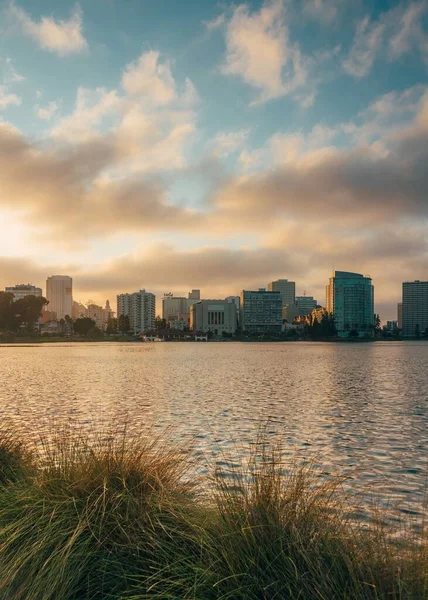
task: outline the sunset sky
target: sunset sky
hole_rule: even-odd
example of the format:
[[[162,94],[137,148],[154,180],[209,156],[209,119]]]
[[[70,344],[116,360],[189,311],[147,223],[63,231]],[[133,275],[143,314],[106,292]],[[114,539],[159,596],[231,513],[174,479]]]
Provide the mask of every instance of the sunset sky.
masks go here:
[[[82,0],[78,5],[64,0],[0,1],[0,287],[29,282],[45,288],[46,275],[65,274],[74,277],[74,299],[116,303],[116,294],[145,288],[159,295],[171,291],[183,296],[192,288],[201,288],[203,297],[218,298],[263,286],[276,277],[296,280],[296,293],[306,291],[324,304],[324,289],[333,268],[360,272],[373,277],[376,310],[384,320],[395,318],[403,280],[428,279],[428,0],[401,2],[390,0],[278,0],[246,3],[203,0]]]

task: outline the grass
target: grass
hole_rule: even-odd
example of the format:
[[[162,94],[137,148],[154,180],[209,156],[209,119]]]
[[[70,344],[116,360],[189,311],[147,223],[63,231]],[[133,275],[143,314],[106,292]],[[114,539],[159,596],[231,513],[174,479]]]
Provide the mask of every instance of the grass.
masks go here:
[[[415,538],[394,539],[379,525],[367,530],[349,520],[346,501],[337,478],[320,484],[311,465],[289,468],[282,464],[281,451],[258,442],[247,466],[228,472],[219,468],[213,473],[207,496],[186,451],[178,453],[160,439],[132,441],[120,436],[89,441],[72,435],[61,435],[38,451],[31,452],[22,444],[9,437],[0,442],[0,600],[140,600],[149,599],[296,600],[375,599],[412,600],[428,598],[428,542],[426,532]]]

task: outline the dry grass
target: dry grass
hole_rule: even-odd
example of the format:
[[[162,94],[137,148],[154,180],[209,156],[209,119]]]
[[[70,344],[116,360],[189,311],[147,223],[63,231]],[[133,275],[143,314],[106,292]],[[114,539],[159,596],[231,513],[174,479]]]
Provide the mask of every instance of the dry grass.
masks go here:
[[[218,469],[213,476],[213,493],[209,499],[199,493],[199,482],[192,474],[193,467],[186,452],[178,453],[160,439],[128,441],[126,435],[89,442],[81,437],[61,434],[53,443],[46,444],[41,455],[31,458],[21,443],[14,445],[12,439],[0,443],[2,466],[0,481],[0,600],[141,600],[150,598],[167,599],[263,600],[298,599],[304,600],[375,599],[412,600],[428,598],[428,550],[426,534],[398,545],[380,526],[370,530],[361,528],[347,518],[347,510],[339,479],[318,483],[311,465],[289,469],[282,463],[280,450],[258,443],[248,464],[231,473]]]

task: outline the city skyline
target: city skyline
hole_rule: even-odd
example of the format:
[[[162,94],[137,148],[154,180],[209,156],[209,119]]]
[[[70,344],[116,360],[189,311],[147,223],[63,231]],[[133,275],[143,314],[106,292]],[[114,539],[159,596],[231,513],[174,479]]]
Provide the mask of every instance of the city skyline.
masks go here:
[[[370,276],[376,284],[375,308],[384,321],[395,320],[403,281],[428,280],[427,198],[428,180],[428,5],[427,1],[276,0],[216,3],[127,0],[83,0],[77,4],[66,1],[0,0],[0,157],[3,178],[0,193],[0,288],[28,281],[41,288],[48,273],[67,273],[74,281],[73,296],[100,304],[122,292],[146,288],[160,299],[165,291],[180,295],[193,288],[201,288],[205,298],[220,298],[265,286],[280,276],[297,282],[296,296],[306,291],[320,301],[331,272],[338,268]]]

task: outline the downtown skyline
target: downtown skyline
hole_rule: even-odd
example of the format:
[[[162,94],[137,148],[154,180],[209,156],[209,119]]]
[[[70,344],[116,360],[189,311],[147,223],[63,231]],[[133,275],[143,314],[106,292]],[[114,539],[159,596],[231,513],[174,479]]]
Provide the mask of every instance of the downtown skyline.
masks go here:
[[[47,273],[67,273],[75,280],[74,297],[102,302],[118,293],[145,287],[159,298],[167,291],[179,295],[191,288],[201,288],[205,298],[224,298],[245,289],[265,287],[267,282],[283,276],[298,283],[298,296],[305,290],[320,300],[331,272],[338,268],[370,275],[376,286],[375,306],[384,321],[395,319],[403,281],[428,280],[428,195],[428,2],[288,0],[240,3],[161,2],[101,0],[64,2],[22,0],[0,3],[0,215],[3,227],[0,239],[0,289],[26,280],[43,288]]]

